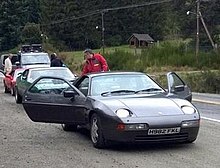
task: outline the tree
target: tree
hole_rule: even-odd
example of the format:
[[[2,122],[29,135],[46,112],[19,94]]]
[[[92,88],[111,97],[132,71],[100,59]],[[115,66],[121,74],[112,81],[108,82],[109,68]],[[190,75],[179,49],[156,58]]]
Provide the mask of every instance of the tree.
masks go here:
[[[38,24],[32,23],[27,23],[22,31],[22,42],[28,44],[42,43],[42,40],[40,26]]]
[[[2,4],[1,2],[0,15],[0,51],[7,50],[16,46],[20,41],[19,36],[20,38],[20,33],[21,25],[19,19],[19,10],[21,9],[19,5],[19,1],[17,0],[14,1],[10,0],[3,0]]]
[[[15,47],[22,42],[21,39],[21,34],[23,29],[26,24],[26,23],[31,22],[38,23],[40,19],[40,14],[38,0],[21,0],[23,1],[17,0],[2,0],[0,8],[0,51],[2,51],[10,49]]]
[[[101,12],[105,9],[114,9],[121,7],[136,5],[155,1],[137,0],[95,0],[91,1],[85,0],[16,0],[2,0],[0,11],[0,50],[6,50],[14,47],[21,43],[24,38],[24,31],[31,30],[38,24],[40,25],[40,30],[44,34],[46,34],[49,39],[48,41],[61,50],[66,49],[73,50],[82,49],[87,47],[94,48],[98,48],[102,46],[102,18]],[[189,10],[196,13],[196,0],[174,0],[169,2],[147,6],[123,9],[116,10],[104,11],[104,28],[105,45],[109,46],[116,45],[127,44],[127,40],[131,35],[133,33],[148,33],[156,40],[161,40],[169,38],[176,38],[180,37],[191,38],[195,36],[196,32],[196,19],[195,15],[186,16],[186,12]],[[201,11],[212,37],[218,40],[220,20],[220,3],[216,0],[201,0]],[[201,28],[201,37],[206,34]],[[37,24],[31,26],[27,23]]]

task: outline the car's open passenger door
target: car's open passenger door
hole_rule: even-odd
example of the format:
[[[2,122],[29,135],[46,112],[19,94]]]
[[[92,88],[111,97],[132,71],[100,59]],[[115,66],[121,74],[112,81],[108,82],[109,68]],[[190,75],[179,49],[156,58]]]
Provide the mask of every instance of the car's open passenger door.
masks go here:
[[[59,78],[45,77],[41,77],[34,82],[26,91],[24,94],[22,103],[25,110],[31,120],[37,122],[56,123],[83,124],[85,121],[85,115],[84,113],[86,109],[85,104],[85,96],[76,88],[67,81],[63,79]]]
[[[192,94],[190,89],[185,83],[177,74],[173,72],[169,72],[168,74],[167,72],[168,89],[168,93],[169,91],[170,96],[172,96],[172,94],[178,95],[178,96],[187,100],[191,102],[192,100]]]

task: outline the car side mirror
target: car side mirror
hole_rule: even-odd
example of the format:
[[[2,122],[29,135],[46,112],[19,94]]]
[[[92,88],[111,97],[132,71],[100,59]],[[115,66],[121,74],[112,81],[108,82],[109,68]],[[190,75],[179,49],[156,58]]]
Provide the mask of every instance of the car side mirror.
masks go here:
[[[22,72],[18,73],[17,77],[18,76],[22,75]]]
[[[73,101],[75,99],[75,95],[78,94],[74,91],[64,91],[63,94],[65,98],[72,98]]]
[[[176,92],[180,92],[184,91],[184,85],[178,85],[180,86],[175,86],[174,91]]]
[[[28,78],[26,76],[22,76],[22,80],[26,80]]]

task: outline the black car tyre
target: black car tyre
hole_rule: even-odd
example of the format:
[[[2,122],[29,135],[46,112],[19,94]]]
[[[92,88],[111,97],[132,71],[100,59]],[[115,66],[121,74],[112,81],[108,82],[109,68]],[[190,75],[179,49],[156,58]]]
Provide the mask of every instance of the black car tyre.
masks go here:
[[[18,104],[22,103],[22,98],[19,94],[16,88],[15,90],[15,100],[17,104],[18,102]]]
[[[4,93],[10,93],[10,91],[7,87],[4,81],[4,89],[5,87]]]
[[[96,114],[93,114],[91,118],[91,122],[90,131],[91,139],[94,147],[97,148],[105,148],[106,146],[105,140],[102,132],[100,117]]]
[[[77,125],[73,124],[61,124],[63,130],[66,131],[77,131]]]

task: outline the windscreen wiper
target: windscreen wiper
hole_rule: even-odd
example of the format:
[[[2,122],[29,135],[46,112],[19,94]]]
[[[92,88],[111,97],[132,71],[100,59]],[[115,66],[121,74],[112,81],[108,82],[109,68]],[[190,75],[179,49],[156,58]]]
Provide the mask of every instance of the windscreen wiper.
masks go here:
[[[32,65],[45,64],[50,64],[48,63],[25,63],[21,65]]]
[[[162,89],[158,88],[146,88],[148,89],[144,89],[136,91],[135,90],[135,95],[136,93],[145,92],[151,92],[158,91],[162,91]]]
[[[130,93],[135,93],[135,91],[133,90],[116,90],[114,91],[110,91],[101,93],[102,96],[106,95],[110,95],[116,93],[127,93],[125,94]]]

